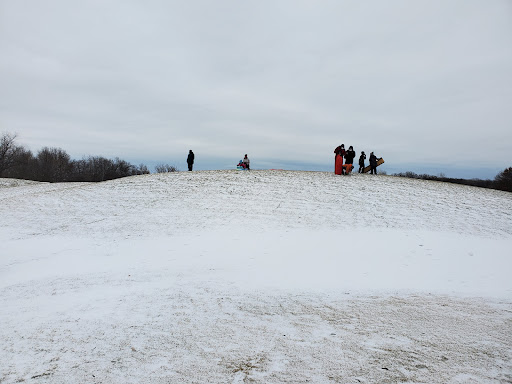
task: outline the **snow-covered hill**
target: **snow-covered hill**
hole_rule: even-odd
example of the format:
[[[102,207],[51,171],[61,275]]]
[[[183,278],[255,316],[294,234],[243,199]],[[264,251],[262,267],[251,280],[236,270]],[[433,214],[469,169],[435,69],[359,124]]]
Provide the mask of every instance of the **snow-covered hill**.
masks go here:
[[[69,383],[260,383],[305,382],[326,383],[423,382],[433,383],[512,382],[512,194],[464,186],[385,176],[359,175],[344,177],[320,172],[259,171],[203,171],[139,176],[96,184],[82,183],[49,184],[0,179],[0,382]]]

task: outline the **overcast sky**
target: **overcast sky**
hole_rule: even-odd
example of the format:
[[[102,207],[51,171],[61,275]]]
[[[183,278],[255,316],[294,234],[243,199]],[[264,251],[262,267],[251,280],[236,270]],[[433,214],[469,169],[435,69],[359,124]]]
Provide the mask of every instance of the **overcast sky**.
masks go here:
[[[89,154],[120,158],[135,162],[168,162],[186,170],[185,159],[189,149],[195,150],[197,169],[231,169],[246,152],[255,168],[296,168],[324,170],[333,168],[333,148],[342,143],[384,157],[388,169],[395,171],[415,170],[422,165],[433,174],[440,171],[456,176],[457,170],[472,168],[490,178],[512,164],[512,0],[322,1],[266,1],[66,0],[0,0],[0,130],[18,134],[18,142],[35,152],[46,146],[63,148],[75,159]]]

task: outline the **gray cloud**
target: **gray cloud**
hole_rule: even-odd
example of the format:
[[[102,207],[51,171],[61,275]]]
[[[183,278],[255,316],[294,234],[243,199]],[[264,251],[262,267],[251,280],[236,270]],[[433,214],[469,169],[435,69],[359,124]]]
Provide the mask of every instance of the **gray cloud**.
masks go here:
[[[512,83],[512,7],[508,1],[393,1],[389,2],[309,1],[215,1],[168,2],[164,1],[15,1],[0,0],[0,129],[18,133],[21,141],[36,150],[45,145],[65,148],[73,156],[96,154],[152,161],[183,157],[191,147],[213,168],[220,167],[248,152],[263,164],[306,163],[315,166],[331,165],[333,148],[342,142],[353,145],[358,150],[375,150],[390,163],[404,168],[420,164],[433,167],[478,165],[498,169],[510,166]]]

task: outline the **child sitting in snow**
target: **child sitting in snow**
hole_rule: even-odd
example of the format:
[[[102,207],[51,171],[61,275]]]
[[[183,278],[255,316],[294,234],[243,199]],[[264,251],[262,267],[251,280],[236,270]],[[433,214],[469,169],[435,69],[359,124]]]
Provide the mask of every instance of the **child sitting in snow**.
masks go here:
[[[243,161],[244,160],[240,160],[237,166],[237,168],[241,169],[245,169],[246,167],[246,166]]]

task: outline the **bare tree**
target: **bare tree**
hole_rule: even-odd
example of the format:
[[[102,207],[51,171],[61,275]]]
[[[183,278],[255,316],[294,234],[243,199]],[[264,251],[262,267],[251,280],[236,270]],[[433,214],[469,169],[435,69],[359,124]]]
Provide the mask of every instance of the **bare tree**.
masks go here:
[[[501,190],[506,191],[512,192],[512,167],[509,167],[503,171],[498,174],[495,178],[494,183],[494,188]]]
[[[7,170],[17,165],[17,157],[20,152],[22,148],[17,146],[15,142],[17,135],[9,133],[3,133],[0,138],[0,176]]]
[[[177,167],[169,165],[170,164],[159,164],[155,166],[155,169],[156,173],[178,172],[179,171]]]
[[[137,168],[136,166],[136,174],[139,175],[150,174],[150,172],[148,168],[145,164],[141,163]]]
[[[57,182],[67,181],[71,173],[71,169],[72,165],[70,161],[70,156],[63,150],[59,148],[51,148],[45,147],[37,154],[38,168],[38,177],[40,181]]]
[[[34,157],[31,151],[26,149],[22,147],[18,147],[15,154],[14,165],[10,167],[3,172],[2,177],[31,180],[34,180],[37,169],[37,161]]]
[[[69,155],[63,149],[44,147],[34,156],[32,152],[16,144],[16,134],[2,133],[0,137],[0,177],[16,178],[52,182],[77,181],[105,181],[134,175],[149,174],[150,172],[147,166],[143,164],[135,166],[124,160],[118,158],[112,159],[91,156],[85,157],[81,160],[71,160]],[[178,168],[167,165],[162,165],[162,172],[176,172]]]

